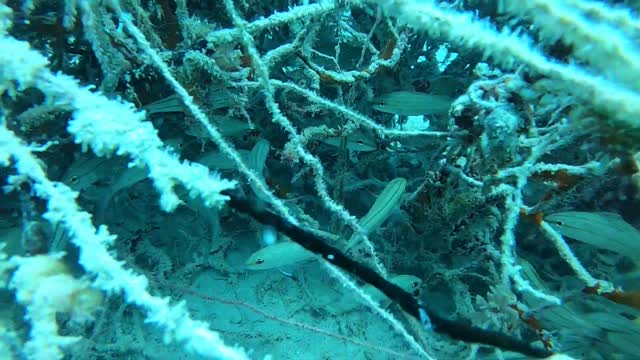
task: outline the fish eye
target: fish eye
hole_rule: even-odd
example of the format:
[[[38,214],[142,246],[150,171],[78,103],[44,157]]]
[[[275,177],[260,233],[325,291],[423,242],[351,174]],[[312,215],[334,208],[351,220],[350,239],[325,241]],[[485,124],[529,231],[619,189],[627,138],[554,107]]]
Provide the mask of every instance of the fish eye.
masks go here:
[[[260,264],[264,263],[264,259],[260,258],[256,260],[255,263],[256,264]]]
[[[361,145],[365,143],[361,140],[356,141],[359,142],[357,143]]]
[[[418,282],[413,282],[412,284],[412,288],[417,288],[418,286]]]
[[[72,183],[76,183],[78,180],[78,176],[74,176],[76,175],[72,176],[70,180]]]
[[[557,224],[555,225],[562,226],[564,225],[564,222],[559,220],[555,222]]]

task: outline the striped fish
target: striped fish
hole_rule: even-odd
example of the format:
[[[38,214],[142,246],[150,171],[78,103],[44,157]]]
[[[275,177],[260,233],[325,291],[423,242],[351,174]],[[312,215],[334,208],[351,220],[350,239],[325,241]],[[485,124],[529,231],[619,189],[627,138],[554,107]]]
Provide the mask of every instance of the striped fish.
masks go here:
[[[453,101],[450,97],[439,95],[435,95],[418,92],[406,91],[397,91],[377,97],[372,100],[373,109],[387,113],[405,116],[430,115],[438,115],[447,113]]]
[[[377,145],[375,137],[366,134],[361,132],[355,132],[348,135],[346,139],[346,145],[347,149],[352,151],[359,152],[369,152],[377,150]],[[328,137],[330,138],[323,139],[322,142],[336,147],[340,147],[342,142],[342,137]]]
[[[376,200],[369,210],[358,222],[365,232],[369,233],[377,229],[390,215],[394,209],[399,207],[402,196],[404,195],[407,184],[407,180],[403,178],[395,178],[387,184],[385,188],[376,199]],[[354,233],[348,242],[347,249],[351,249],[361,241],[361,237],[358,233]]]
[[[553,214],[545,217],[545,221],[564,236],[589,244],[595,247],[612,251],[629,257],[635,260],[640,260],[640,232],[624,220],[619,214],[607,212],[592,212],[568,211]]]

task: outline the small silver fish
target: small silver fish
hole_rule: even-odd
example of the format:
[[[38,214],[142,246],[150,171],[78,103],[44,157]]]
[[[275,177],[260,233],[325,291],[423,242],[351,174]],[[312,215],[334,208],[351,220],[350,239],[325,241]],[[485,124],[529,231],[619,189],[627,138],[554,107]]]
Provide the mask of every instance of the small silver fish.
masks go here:
[[[286,268],[291,266],[298,265],[313,260],[315,256],[314,254],[295,242],[288,241],[278,243],[263,248],[253,253],[245,262],[244,267],[249,270],[264,270],[282,268]]]
[[[246,136],[253,130],[248,122],[240,119],[226,116],[228,117],[218,117],[214,120],[217,126],[219,131],[223,136],[230,137],[239,137]]]
[[[396,275],[389,278],[390,281],[415,297],[419,297],[422,287],[422,280],[416,276],[410,275]],[[362,301],[353,301],[357,299],[351,296],[341,296],[335,299],[327,307],[329,311],[335,314],[341,314],[352,311],[357,310],[362,308]],[[362,291],[368,295],[373,301],[383,308],[387,308],[392,302],[384,293],[377,288],[369,284],[365,284],[362,288]]]
[[[401,198],[404,193],[408,183],[406,179],[402,178],[396,178],[391,180],[379,195],[369,210],[358,222],[363,229],[368,232],[374,231],[376,229],[388,218],[392,211],[399,206]]]
[[[147,115],[151,115],[165,113],[182,113],[186,111],[181,98],[176,94],[174,94],[146,105],[142,108],[146,111]]]
[[[401,288],[405,291],[417,297],[420,295],[422,280],[416,276],[410,275],[398,275],[391,278],[390,277],[390,281]],[[384,308],[388,307],[391,303],[391,301],[384,293],[375,287],[369,284],[367,284],[362,288],[364,292],[368,294],[374,301]]]
[[[223,171],[228,170],[235,170],[237,167],[236,163],[229,157],[225,154],[217,150],[212,150],[207,152],[196,158],[195,162],[202,164],[213,170]],[[249,161],[250,155],[250,150],[238,149],[238,152],[245,163]]]
[[[112,171],[124,162],[122,160],[115,158],[108,159],[97,157],[92,154],[81,154],[69,167],[65,172],[61,180],[63,182],[74,190],[83,193],[83,191],[101,180],[107,178]]]
[[[553,214],[545,217],[545,221],[552,227],[563,235],[581,242],[589,244],[598,248],[609,250],[629,257],[635,260],[640,260],[640,232],[625,221],[619,214],[606,212],[592,212],[568,211]]]
[[[245,141],[250,137],[253,130],[248,122],[233,117],[225,116],[211,115],[210,119],[223,137],[229,137]],[[210,135],[207,129],[201,124],[195,121],[189,123],[185,130],[185,133],[202,140],[209,139]]]
[[[369,210],[358,222],[359,224],[365,232],[369,233],[375,230],[389,217],[393,210],[398,207],[407,185],[407,180],[403,178],[395,178],[387,184],[387,185],[376,199],[374,203]],[[358,233],[354,233],[348,242],[347,249],[351,249],[363,239]]]
[[[453,100],[449,97],[442,95],[435,95],[418,92],[406,91],[397,91],[377,97],[372,100],[373,108],[378,111],[405,116],[432,115],[446,114],[448,112]]]
[[[142,108],[147,111],[147,115],[166,113],[185,113],[187,110],[181,97],[177,93],[169,96],[146,105]],[[236,104],[235,97],[232,93],[224,89],[214,88],[210,88],[207,95],[207,107],[211,110],[226,108]]]
[[[254,171],[257,176],[264,187],[268,188],[265,182],[264,173],[266,162],[270,149],[270,145],[268,141],[264,139],[260,139],[254,146],[251,151],[249,157],[249,161],[247,162],[247,166]],[[266,203],[270,203],[270,199],[260,190],[259,185],[250,180],[249,184],[255,194],[258,198]]]
[[[263,177],[263,174],[266,162],[267,157],[270,150],[270,145],[268,141],[264,139],[260,139],[254,146],[251,151],[247,165],[251,170],[254,170],[259,177]]]
[[[347,141],[346,146],[348,150],[359,152],[369,152],[377,150],[377,144],[375,138],[364,133],[360,132],[355,132],[348,135],[346,141]],[[337,147],[341,147],[342,137],[331,137],[321,140],[325,143]]]

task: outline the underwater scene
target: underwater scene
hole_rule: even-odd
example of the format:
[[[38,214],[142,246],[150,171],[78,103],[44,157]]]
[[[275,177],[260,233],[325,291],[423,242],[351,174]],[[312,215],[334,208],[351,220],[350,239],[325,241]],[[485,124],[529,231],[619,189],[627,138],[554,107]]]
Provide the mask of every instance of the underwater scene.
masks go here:
[[[0,360],[217,359],[382,360],[386,359],[493,360],[553,359],[640,360],[640,10],[638,0],[0,0]]]

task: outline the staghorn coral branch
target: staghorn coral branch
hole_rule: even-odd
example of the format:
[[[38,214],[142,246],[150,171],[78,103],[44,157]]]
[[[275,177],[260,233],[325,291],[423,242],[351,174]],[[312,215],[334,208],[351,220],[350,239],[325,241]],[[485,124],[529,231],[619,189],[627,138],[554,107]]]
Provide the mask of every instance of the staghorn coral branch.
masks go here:
[[[183,303],[171,306],[168,298],[161,298],[151,295],[148,290],[148,282],[147,278],[123,267],[121,262],[113,257],[108,248],[115,240],[115,236],[109,233],[104,226],[96,229],[92,223],[90,214],[81,210],[75,202],[77,194],[64,184],[50,181],[28,146],[24,144],[10,131],[0,125],[0,165],[8,166],[11,160],[19,175],[8,180],[13,187],[24,181],[31,182],[36,195],[47,200],[48,209],[44,217],[52,223],[61,223],[65,227],[73,242],[80,249],[79,262],[87,272],[96,276],[93,285],[109,293],[124,293],[126,301],[138,305],[147,312],[147,320],[164,328],[164,342],[176,341],[184,343],[187,350],[209,358],[243,360],[249,359],[243,349],[227,347],[216,332],[211,331],[205,323],[191,319]]]

